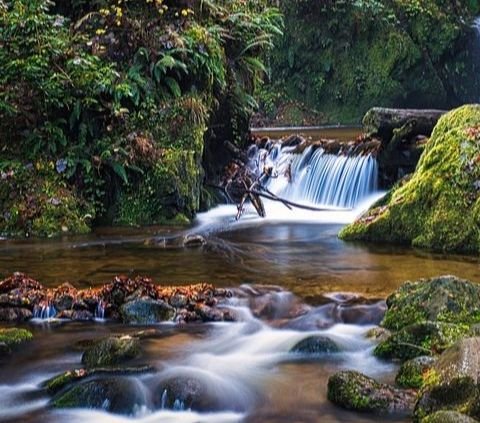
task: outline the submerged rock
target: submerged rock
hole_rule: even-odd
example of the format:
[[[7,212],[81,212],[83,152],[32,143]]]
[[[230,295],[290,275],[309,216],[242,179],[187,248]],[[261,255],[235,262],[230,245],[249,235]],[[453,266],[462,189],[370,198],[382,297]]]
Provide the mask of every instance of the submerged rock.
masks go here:
[[[6,329],[0,329],[0,356],[10,353],[12,349],[19,346],[24,343],[33,339],[33,334],[29,331],[24,329],[12,328]]]
[[[162,408],[177,410],[186,410],[190,409],[194,411],[204,412],[213,411],[217,411],[221,409],[220,402],[211,392],[206,383],[197,378],[186,376],[176,376],[163,381],[158,388],[156,395],[157,405]]]
[[[403,388],[411,388],[418,389],[422,387],[429,370],[432,368],[436,361],[435,357],[425,356],[420,356],[403,363],[397,375],[395,380],[398,385]]]
[[[137,357],[140,355],[140,342],[138,338],[129,336],[114,336],[99,340],[89,347],[87,349],[84,353],[81,361],[87,368],[91,368],[107,366],[114,366]]]
[[[478,423],[478,420],[472,418],[464,414],[454,411],[439,411],[421,420],[421,423]]]
[[[377,382],[373,379],[355,371],[342,371],[330,377],[328,383],[328,390],[327,395],[329,400],[335,404],[348,410],[364,412],[409,414],[413,409],[415,399],[415,395],[414,391],[404,390],[397,389],[391,386]]]
[[[50,404],[55,408],[80,408],[101,409],[109,412],[118,414],[131,415],[140,407],[145,404],[145,396],[137,381],[127,378],[113,378],[97,379],[80,383],[54,397]]]
[[[472,324],[480,321],[480,286],[467,280],[461,279],[455,276],[441,276],[428,279],[421,279],[415,282],[407,282],[388,297],[387,302],[388,309],[382,322],[382,326],[391,330],[398,330],[408,325],[426,320],[431,321],[441,321],[449,323]]]
[[[142,324],[144,325],[153,324],[164,321],[172,321],[175,315],[175,309],[163,301],[159,300],[154,300],[150,298],[141,298],[143,299],[134,300],[126,303],[121,306],[120,311],[121,317],[123,322],[129,324]]]
[[[418,247],[446,251],[453,251],[478,254],[480,250],[479,223],[480,209],[480,167],[477,162],[480,152],[480,105],[467,105],[447,113],[439,120],[425,148],[414,174],[409,180],[394,187],[384,199],[377,203],[354,223],[344,228],[339,236],[346,240],[359,240],[405,244]]]
[[[410,325],[395,333],[375,347],[374,354],[378,357],[388,359],[396,359],[407,360],[426,355],[432,355],[440,353],[452,345],[460,338],[468,333],[469,327],[465,325],[459,325],[440,322],[422,322],[416,324]]]
[[[304,339],[296,344],[289,352],[297,353],[313,355],[324,354],[337,353],[341,351],[338,345],[334,341],[329,338],[325,336],[316,335]]]
[[[430,371],[425,385],[420,394],[416,404],[414,415],[417,422],[429,415],[442,410],[452,410],[461,412],[477,419],[480,418],[480,338],[476,337],[461,340],[442,354]]]

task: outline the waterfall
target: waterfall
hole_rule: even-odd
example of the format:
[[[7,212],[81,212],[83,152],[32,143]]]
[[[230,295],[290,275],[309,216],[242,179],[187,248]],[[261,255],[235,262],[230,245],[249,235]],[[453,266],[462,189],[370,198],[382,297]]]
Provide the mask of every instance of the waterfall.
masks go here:
[[[57,311],[53,305],[49,302],[44,302],[46,303],[42,303],[39,305],[34,307],[33,314],[33,318],[35,319],[46,320],[52,319],[56,316],[57,312]]]
[[[295,147],[284,147],[280,144],[276,144],[268,150],[258,148],[254,146],[249,150],[250,168],[259,176],[265,167],[273,169],[272,175],[264,185],[273,193],[283,198],[296,202],[313,204],[327,207],[353,209],[369,196],[376,192],[378,188],[378,165],[376,159],[371,155],[342,155],[328,154],[321,148],[308,147],[300,154],[293,154]]]

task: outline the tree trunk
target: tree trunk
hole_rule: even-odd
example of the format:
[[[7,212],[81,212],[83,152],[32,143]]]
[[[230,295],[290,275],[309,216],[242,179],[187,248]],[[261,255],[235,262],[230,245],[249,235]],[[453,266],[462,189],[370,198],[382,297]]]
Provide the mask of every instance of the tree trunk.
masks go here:
[[[434,127],[441,116],[448,111],[443,110],[401,109],[377,108],[372,108],[366,114],[362,122],[366,133],[372,136],[377,136],[381,138],[384,143],[388,143],[392,138],[394,134],[394,130],[402,128],[404,132],[408,127],[408,134],[403,134],[403,138],[411,138],[418,135],[430,136]]]

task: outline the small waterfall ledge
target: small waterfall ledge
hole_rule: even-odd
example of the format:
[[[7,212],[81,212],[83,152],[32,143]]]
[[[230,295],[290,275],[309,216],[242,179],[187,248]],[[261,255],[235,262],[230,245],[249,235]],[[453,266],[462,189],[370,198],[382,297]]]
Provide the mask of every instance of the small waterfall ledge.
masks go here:
[[[259,176],[267,169],[271,169],[271,175],[265,183],[266,188],[278,196],[295,202],[341,209],[354,209],[367,198],[378,192],[378,163],[373,154],[358,155],[332,154],[327,152],[322,148],[307,147],[304,151],[296,154],[295,147],[284,146],[279,143],[270,147],[260,148],[252,146],[248,152],[250,170]]]

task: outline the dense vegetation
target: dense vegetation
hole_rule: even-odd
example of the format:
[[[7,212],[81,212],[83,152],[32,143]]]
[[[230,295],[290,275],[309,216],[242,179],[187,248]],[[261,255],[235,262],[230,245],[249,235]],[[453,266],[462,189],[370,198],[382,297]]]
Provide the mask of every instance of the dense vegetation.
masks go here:
[[[270,118],[276,117],[283,124],[300,124],[310,116],[312,108],[317,110],[316,122],[320,120],[337,123],[357,122],[370,107],[376,106],[449,108],[466,102],[477,101],[479,90],[479,72],[471,70],[474,65],[473,50],[467,45],[473,37],[472,18],[480,12],[480,3],[476,0],[449,1],[443,0],[357,0],[353,1],[281,0],[280,5],[285,17],[285,35],[278,42],[272,57],[272,85],[262,93],[264,108]]]
[[[264,2],[239,0],[225,1],[99,0],[74,0],[55,3],[45,0],[9,0],[0,2],[0,200],[0,234],[52,235],[64,231],[83,232],[89,230],[92,221],[122,224],[145,224],[159,222],[186,222],[199,209],[202,193],[202,158],[205,149],[204,138],[208,127],[213,128],[207,139],[241,140],[248,117],[255,105],[252,95],[260,82],[265,69],[261,58],[272,46],[272,37],[280,34],[282,19],[276,9],[267,7]]]

